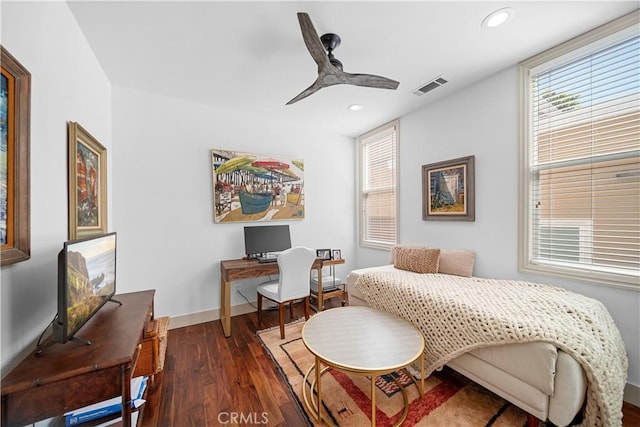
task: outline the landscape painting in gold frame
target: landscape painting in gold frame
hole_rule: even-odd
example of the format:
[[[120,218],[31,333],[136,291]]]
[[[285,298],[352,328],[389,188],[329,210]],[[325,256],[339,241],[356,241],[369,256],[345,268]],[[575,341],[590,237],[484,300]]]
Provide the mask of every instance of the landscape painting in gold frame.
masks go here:
[[[423,220],[450,220],[475,221],[475,156],[469,156],[430,164],[422,165],[422,176]]]
[[[69,174],[68,178],[69,192],[69,239],[74,240],[98,234],[105,234],[107,230],[107,156],[106,148],[101,144],[88,132],[76,122],[68,122],[68,168]]]
[[[30,259],[30,119],[30,101],[31,75],[4,47],[0,45],[0,80],[1,84],[0,97],[0,241],[0,265],[4,266]]]

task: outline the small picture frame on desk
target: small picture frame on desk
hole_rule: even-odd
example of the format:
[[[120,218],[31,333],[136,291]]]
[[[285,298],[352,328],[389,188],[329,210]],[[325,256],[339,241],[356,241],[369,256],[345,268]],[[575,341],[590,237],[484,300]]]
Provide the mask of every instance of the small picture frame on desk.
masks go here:
[[[331,260],[331,249],[318,249],[317,248],[316,253],[317,258],[321,259],[322,260]]]
[[[337,260],[341,259],[341,250],[339,249],[333,249],[332,252],[332,258],[333,260]]]

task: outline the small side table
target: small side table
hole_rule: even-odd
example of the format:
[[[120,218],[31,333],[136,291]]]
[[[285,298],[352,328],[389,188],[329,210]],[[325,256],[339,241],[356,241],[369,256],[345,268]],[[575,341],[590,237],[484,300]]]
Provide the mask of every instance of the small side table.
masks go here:
[[[324,309],[324,303],[326,299],[338,297],[342,297],[342,304],[343,306],[348,304],[348,297],[346,291],[346,283],[339,285],[337,289],[333,289],[326,292],[323,289],[322,268],[326,266],[331,267],[331,276],[335,278],[335,266],[346,263],[344,259],[333,259],[329,260],[320,260],[320,264],[318,277],[317,292],[311,291],[311,297],[316,300],[316,306],[314,308],[318,313]]]
[[[420,385],[416,384],[422,397],[424,392],[424,339],[421,333],[407,321],[391,314],[368,307],[353,306],[336,308],[318,313],[307,320],[302,330],[302,339],[308,350],[315,355],[315,363],[305,375],[302,387],[304,404],[317,420],[322,423],[331,421],[322,417],[321,375],[331,368],[353,374],[371,377],[371,400],[372,406],[371,425],[375,426],[376,405],[375,400],[375,378],[407,366],[420,359],[421,374]],[[405,408],[403,414],[397,425],[403,424],[408,412],[408,397],[405,389],[400,387],[404,397]],[[315,379],[310,380],[311,373],[315,371]],[[312,401],[315,390],[318,399]]]

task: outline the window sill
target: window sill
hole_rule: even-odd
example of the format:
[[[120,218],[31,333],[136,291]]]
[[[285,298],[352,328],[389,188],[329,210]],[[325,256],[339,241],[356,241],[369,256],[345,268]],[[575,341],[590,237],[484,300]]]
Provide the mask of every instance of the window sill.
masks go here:
[[[520,265],[519,271],[525,273],[531,273],[565,279],[594,283],[605,286],[637,291],[640,291],[640,277],[636,276],[617,274],[612,274],[603,272],[579,270],[548,265],[532,264]]]

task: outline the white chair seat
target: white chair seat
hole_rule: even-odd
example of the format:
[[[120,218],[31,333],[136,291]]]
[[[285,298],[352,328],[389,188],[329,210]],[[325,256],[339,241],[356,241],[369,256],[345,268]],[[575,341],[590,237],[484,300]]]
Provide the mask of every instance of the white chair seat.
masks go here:
[[[261,294],[265,297],[271,300],[276,301],[278,300],[278,285],[279,285],[278,281],[274,281],[261,284],[257,287],[257,292]]]

